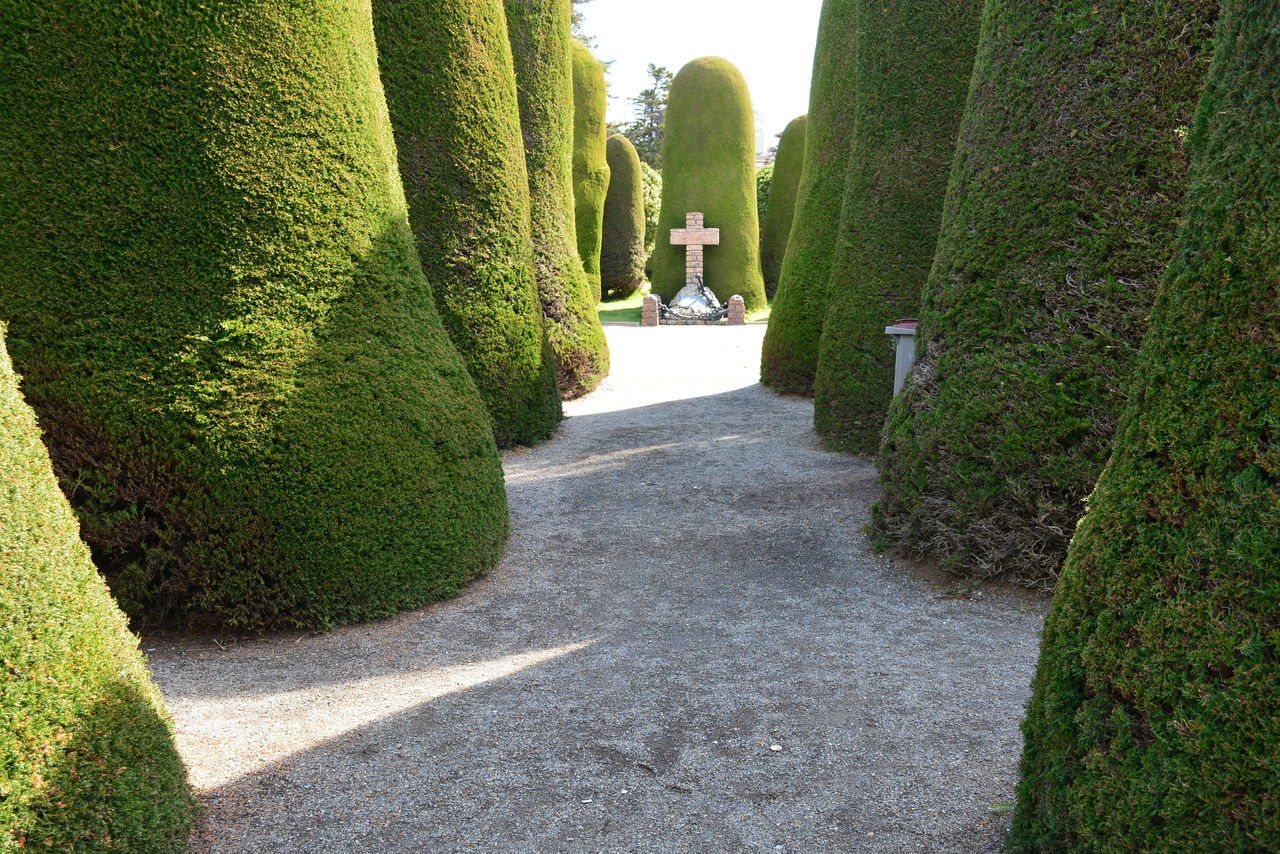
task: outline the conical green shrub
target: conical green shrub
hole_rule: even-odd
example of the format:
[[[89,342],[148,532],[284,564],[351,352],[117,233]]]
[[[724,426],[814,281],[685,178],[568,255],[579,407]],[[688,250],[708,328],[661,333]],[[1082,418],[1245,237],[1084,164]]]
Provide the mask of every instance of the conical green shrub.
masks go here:
[[[573,181],[575,203],[575,219],[578,249],[588,281],[589,288],[598,298],[603,296],[601,285],[601,255],[604,206],[610,180],[610,172],[607,160],[605,118],[607,108],[604,69],[584,44],[575,39],[571,41],[574,101]]]
[[[56,852],[184,852],[194,808],[166,712],[133,637],[79,539],[74,514],[58,487],[33,414],[23,400],[4,345],[0,324],[0,656],[5,672],[0,681],[0,850]]]
[[[412,0],[374,0],[373,8],[380,63],[416,245],[442,320],[487,405],[499,446],[535,443],[549,437],[562,417],[553,356],[546,344],[533,264],[529,194],[512,59],[501,0]]]
[[[1025,751],[1010,850],[1027,854],[1106,851],[1181,852],[1259,852],[1280,850],[1280,493],[1280,108],[1274,85],[1280,77],[1280,4],[1225,0],[1217,27],[1218,51],[1190,142],[1194,167],[1186,219],[1139,358],[1130,401],[1120,421],[1115,447],[1072,544],[1044,633],[1033,697],[1024,726]]]
[[[1081,0],[1052,4],[989,0],[932,271],[926,288],[914,376],[891,408],[879,461],[885,496],[874,511],[878,541],[903,553],[937,558],[958,573],[978,578],[1001,574],[1026,584],[1053,585],[1074,527],[1105,460],[1157,284],[1169,259],[1186,183],[1185,136],[1207,65],[1215,0],[1179,0],[1155,5],[1141,0]]]
[[[789,122],[781,135],[772,169],[772,174],[763,223],[761,241],[761,266],[767,295],[770,299],[775,295],[780,277],[782,264],[794,216],[796,197],[803,165],[807,116],[802,115]]]
[[[606,151],[610,176],[610,180],[604,208],[602,245],[600,258],[602,290],[607,298],[622,298],[634,293],[644,283],[645,241],[645,218],[641,166],[641,162],[633,145],[624,135],[616,134],[608,138]]]
[[[822,325],[827,305],[827,292],[844,195],[844,185],[854,131],[858,12],[860,0],[824,0],[819,24],[806,125],[805,153],[790,233],[762,351],[761,382],[779,392],[812,395]]]
[[[855,130],[844,185],[844,201],[833,257],[815,379],[815,427],[828,446],[852,453],[875,454],[892,395],[895,355],[884,328],[897,319],[917,316],[934,255],[956,138],[974,65],[983,0],[923,0],[899,5],[866,0],[858,10],[859,35]]]
[[[657,240],[649,266],[654,291],[669,302],[685,284],[685,247],[669,243],[670,230],[685,228],[687,212],[703,212],[707,227],[720,229],[720,244],[705,249],[705,284],[723,303],[736,294],[742,296],[748,310],[765,307],[766,299],[759,261],[759,228],[755,182],[754,119],[746,82],[736,67],[719,57],[703,57],[687,63],[671,82],[664,134],[662,201]]]
[[[570,0],[505,0],[509,36],[513,52],[530,190],[535,269],[548,338],[556,358],[558,383],[564,399],[574,398],[593,390],[609,372],[609,355],[601,323],[595,309],[599,292],[589,284],[576,248],[573,179],[574,98],[570,46]]]
[[[83,534],[119,600],[134,618],[241,627],[313,627],[377,617],[451,593],[500,558],[508,529],[502,473],[485,407],[443,328],[414,251],[376,59],[369,6],[302,0],[268,0],[247,4],[46,4],[31,0],[0,18],[0,139],[0,315],[11,319],[10,349],[48,438],[54,466],[83,522]]]

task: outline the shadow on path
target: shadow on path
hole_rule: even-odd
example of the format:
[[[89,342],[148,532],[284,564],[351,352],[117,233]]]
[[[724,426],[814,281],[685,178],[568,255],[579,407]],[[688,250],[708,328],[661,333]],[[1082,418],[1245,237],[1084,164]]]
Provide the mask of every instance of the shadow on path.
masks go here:
[[[168,642],[152,649],[153,666],[178,723],[182,746],[209,808],[202,845],[210,852],[616,852],[977,852],[986,850],[1004,822],[994,805],[1011,797],[1020,741],[1017,729],[1035,659],[1041,611],[1013,599],[949,600],[870,550],[861,529],[875,494],[872,464],[821,450],[810,428],[811,404],[751,386],[760,335],[640,337],[649,330],[609,329],[617,370],[612,385],[578,403],[553,442],[505,459],[515,532],[504,563],[454,600],[329,635],[242,643],[226,651]],[[665,386],[645,380],[708,357],[701,348],[736,341],[722,391],[702,383],[699,396],[661,401]]]

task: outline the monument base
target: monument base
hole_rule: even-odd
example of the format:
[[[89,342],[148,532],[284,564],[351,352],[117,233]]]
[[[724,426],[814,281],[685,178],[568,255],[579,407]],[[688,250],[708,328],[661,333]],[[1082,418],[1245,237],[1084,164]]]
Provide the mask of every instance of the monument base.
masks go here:
[[[712,325],[745,325],[745,303],[741,295],[734,295],[729,300],[725,312],[701,317],[694,315],[673,314],[662,305],[660,298],[655,294],[645,296],[642,306],[641,326]]]

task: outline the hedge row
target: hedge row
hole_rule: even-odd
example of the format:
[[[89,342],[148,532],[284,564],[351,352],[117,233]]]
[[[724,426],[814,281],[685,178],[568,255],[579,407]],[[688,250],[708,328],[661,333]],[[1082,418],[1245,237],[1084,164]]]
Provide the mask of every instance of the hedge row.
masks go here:
[[[656,243],[658,220],[660,214],[662,181],[661,174],[642,159],[640,168],[642,179],[642,187],[644,206],[645,230],[645,255],[646,259],[650,256]]]
[[[828,446],[844,451],[874,455],[893,392],[894,350],[883,328],[899,318],[916,316],[933,260],[957,134],[974,65],[983,0],[926,0],[894,5],[865,0],[858,9],[859,35],[855,92],[854,135],[844,182],[844,201],[835,243],[815,379],[815,428]]]
[[[781,274],[781,268],[791,230],[796,204],[796,200],[804,159],[807,116],[799,116],[788,123],[781,136],[773,164],[766,209],[764,213],[761,241],[761,266],[767,295],[770,299],[775,295]]]
[[[606,92],[603,67],[584,44],[574,38],[571,43],[574,102],[573,161],[573,179],[577,244],[590,290],[597,300],[602,298],[600,264],[602,243],[604,206],[610,179],[606,150],[607,133],[605,128]]]
[[[194,809],[166,713],[134,639],[78,537],[75,516],[58,487],[32,411],[23,401],[5,348],[0,325],[0,658],[6,671],[0,682],[0,850],[54,852],[184,852]]]
[[[518,96],[530,190],[535,269],[546,330],[556,360],[558,381],[563,398],[570,399],[592,391],[609,372],[609,355],[602,327],[595,309],[599,294],[590,285],[576,248],[573,178],[574,101],[570,27],[570,0],[505,0],[508,31],[515,63]]]
[[[633,144],[624,135],[616,134],[608,137],[606,150],[610,179],[604,207],[602,243],[600,260],[602,291],[605,298],[622,298],[634,293],[644,282],[645,242],[645,218],[641,163]]]
[[[720,244],[706,248],[704,258],[705,283],[723,303],[735,294],[742,295],[748,310],[765,307],[766,300],[759,262],[759,225],[756,207],[754,118],[745,79],[729,61],[716,57],[703,57],[687,63],[671,83],[664,131],[662,201],[657,241],[648,266],[654,291],[669,302],[685,284],[685,247],[669,243],[670,230],[684,228],[688,212],[704,212],[706,227],[720,229]]]
[[[1191,137],[1193,168],[1187,215],[1138,360],[1129,403],[1120,420],[1115,448],[1074,539],[1047,623],[1030,711],[1024,724],[1025,748],[1011,850],[1031,854],[1096,851],[1255,852],[1280,850],[1280,481],[1280,106],[1274,92],[1280,73],[1280,5],[1228,0],[1223,5],[1214,64]]]
[[[72,5],[19,0],[0,23],[0,244],[0,315],[11,320],[9,347],[46,433],[56,471],[83,521],[83,534],[122,606],[136,619],[241,627],[313,627],[377,617],[451,593],[500,558],[508,529],[502,474],[485,406],[443,327],[414,250],[377,63],[369,7],[304,0],[265,0],[233,7],[165,2],[155,9],[103,0]]]
[[[918,363],[903,394],[892,408],[879,461],[885,496],[875,510],[875,529],[881,542],[909,554],[933,556],[972,578],[1004,574],[1028,584],[1052,585],[1086,498],[1105,460],[1157,284],[1170,258],[1188,171],[1184,137],[1204,75],[1216,0],[1069,0],[1054,4],[988,0],[975,70],[932,271],[924,295]]]
[[[858,15],[859,0],[824,0],[819,26],[807,117],[805,153],[791,230],[763,348],[761,373],[763,384],[785,393],[812,395],[819,343],[827,304],[827,291],[844,193],[844,184],[854,130]]]
[[[546,345],[532,254],[529,193],[512,58],[501,0],[413,0],[376,0],[373,4],[379,59],[418,253],[442,318],[489,410],[499,446],[534,443],[549,437],[561,418],[554,359]]]

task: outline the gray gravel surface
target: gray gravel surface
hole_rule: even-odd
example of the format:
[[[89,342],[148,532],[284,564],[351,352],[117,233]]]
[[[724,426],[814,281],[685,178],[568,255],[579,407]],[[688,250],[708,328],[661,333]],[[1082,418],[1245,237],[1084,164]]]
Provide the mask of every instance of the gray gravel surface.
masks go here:
[[[997,850],[1016,773],[1020,720],[1034,666],[1044,602],[1003,590],[968,599],[949,597],[944,583],[871,551],[862,529],[876,493],[871,463],[821,450],[811,429],[811,402],[775,395],[755,384],[763,326],[730,328],[609,328],[615,372],[595,394],[567,406],[570,419],[547,445],[506,456],[514,535],[504,563],[457,598],[384,621],[318,635],[231,640],[147,639],[152,666],[175,717],[182,749],[208,812],[195,850],[221,852],[978,852]]]

